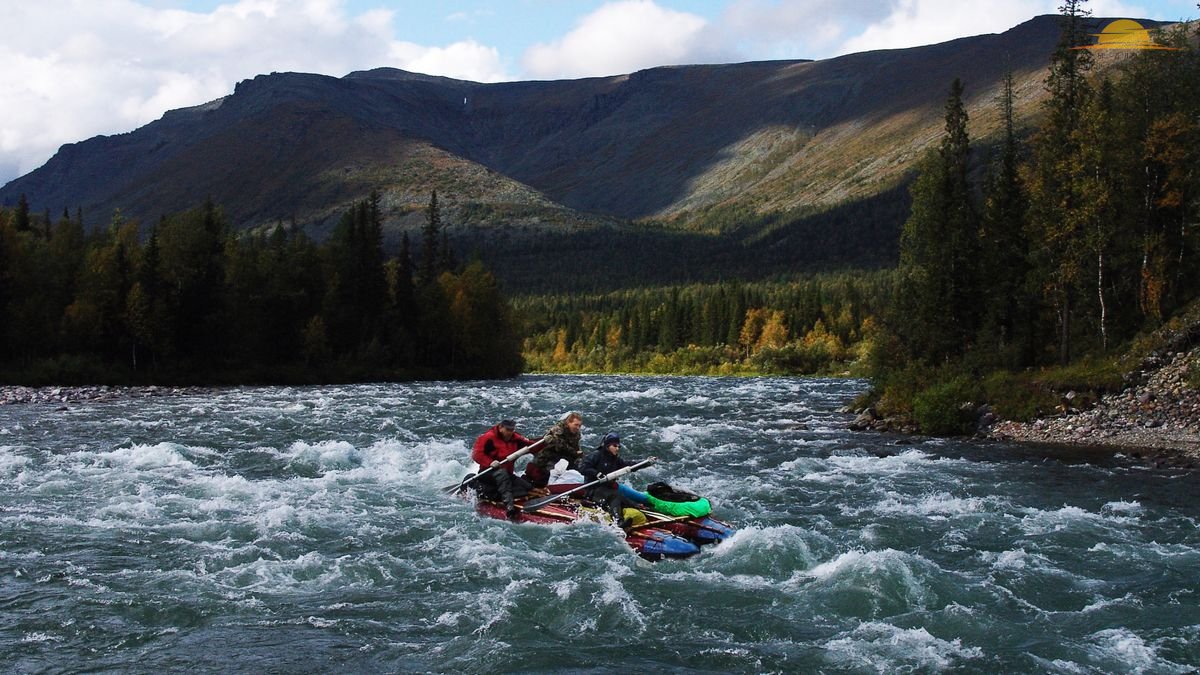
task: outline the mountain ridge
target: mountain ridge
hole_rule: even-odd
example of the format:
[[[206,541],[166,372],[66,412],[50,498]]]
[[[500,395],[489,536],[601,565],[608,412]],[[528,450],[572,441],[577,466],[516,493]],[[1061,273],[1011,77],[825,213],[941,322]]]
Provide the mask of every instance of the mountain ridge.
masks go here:
[[[624,221],[642,221],[675,230],[717,233],[757,220],[778,222],[895,192],[909,177],[918,158],[941,134],[941,106],[952,78],[964,79],[973,138],[986,144],[1000,126],[995,97],[1006,69],[1015,73],[1020,123],[1035,116],[1049,57],[1058,38],[1058,16],[1037,16],[1007,31],[907,49],[861,52],[818,61],[798,60],[656,67],[628,74],[570,80],[479,83],[385,68],[354,71],[341,78],[306,73],[272,73],[239,82],[231,94],[197,106],[174,110],[135,131],[65,145],[44,166],[0,188],[0,203],[12,204],[24,193],[35,210],[81,207],[90,223],[106,222],[113,209],[148,223],[213,197],[238,229],[292,221],[318,235],[327,231],[348,205],[377,189],[382,193],[388,236],[418,228],[429,191],[437,188],[447,222],[459,231],[510,227],[561,232],[613,227]]]

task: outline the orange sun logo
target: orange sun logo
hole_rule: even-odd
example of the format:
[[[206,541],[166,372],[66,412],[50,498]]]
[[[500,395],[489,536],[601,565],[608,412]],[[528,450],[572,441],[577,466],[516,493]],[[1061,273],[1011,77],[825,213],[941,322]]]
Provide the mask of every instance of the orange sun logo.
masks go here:
[[[1097,39],[1097,43],[1093,45],[1078,47],[1074,49],[1105,50],[1109,49],[1138,50],[1175,50],[1179,48],[1167,47],[1156,43],[1148,30],[1136,21],[1128,19],[1119,19],[1111,22],[1098,34],[1093,34]]]

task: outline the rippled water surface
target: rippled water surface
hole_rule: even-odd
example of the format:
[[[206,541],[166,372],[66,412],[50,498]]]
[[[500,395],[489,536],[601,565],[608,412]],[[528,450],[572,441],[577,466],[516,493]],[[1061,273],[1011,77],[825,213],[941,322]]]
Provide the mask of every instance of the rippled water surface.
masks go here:
[[[1200,541],[1195,473],[1152,470],[1116,459],[1087,463],[1006,446],[849,433],[836,409],[861,390],[862,383],[832,380],[531,376],[509,381],[219,390],[206,395],[73,406],[0,407],[0,671],[217,669],[231,671],[547,671],[563,668],[608,671],[758,671],[1188,672],[1200,665]],[[741,527],[734,539],[685,561],[641,562],[613,530],[595,524],[551,527],[479,519],[468,504],[438,491],[464,474],[469,443],[489,422],[512,415],[531,436],[571,409],[585,413],[585,442],[594,445],[607,430],[621,432],[629,457],[657,455],[661,463],[630,478],[635,487],[663,479],[711,498],[720,517]]]

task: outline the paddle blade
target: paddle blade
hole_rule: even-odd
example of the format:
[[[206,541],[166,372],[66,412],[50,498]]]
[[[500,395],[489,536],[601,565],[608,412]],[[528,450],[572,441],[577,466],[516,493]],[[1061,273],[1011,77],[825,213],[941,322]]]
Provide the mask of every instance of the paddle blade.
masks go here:
[[[470,474],[464,477],[460,483],[442,488],[442,491],[446,494],[457,494],[463,490],[477,479],[488,473],[492,469],[489,469],[478,474]]]

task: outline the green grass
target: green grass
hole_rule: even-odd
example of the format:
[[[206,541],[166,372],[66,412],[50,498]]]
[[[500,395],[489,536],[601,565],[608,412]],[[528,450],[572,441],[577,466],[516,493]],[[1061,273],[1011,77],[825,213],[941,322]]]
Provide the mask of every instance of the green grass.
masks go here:
[[[1029,421],[1039,416],[1053,411],[1060,399],[1044,386],[1035,381],[1035,375],[1030,373],[1016,373],[1005,371],[997,371],[982,379],[983,398],[990,404],[997,415],[1004,419],[1019,421]]]
[[[1035,382],[1051,390],[1065,392],[1073,390],[1077,392],[1093,391],[1101,394],[1120,391],[1124,387],[1123,371],[1117,359],[1110,357],[1087,357],[1072,364],[1044,369],[1033,378]]]

